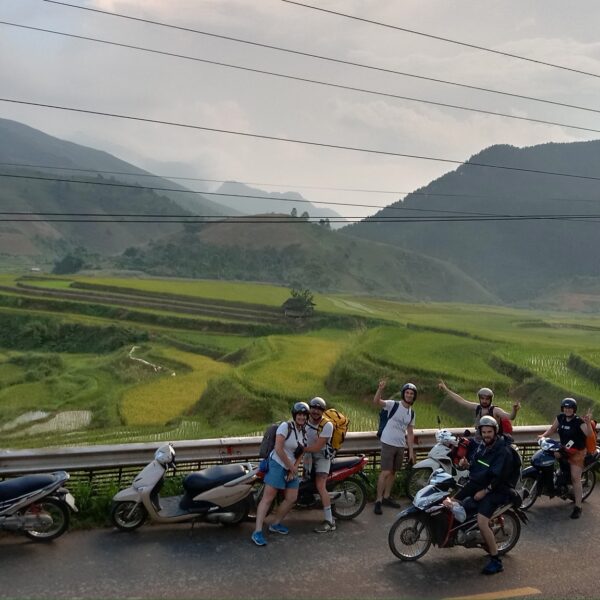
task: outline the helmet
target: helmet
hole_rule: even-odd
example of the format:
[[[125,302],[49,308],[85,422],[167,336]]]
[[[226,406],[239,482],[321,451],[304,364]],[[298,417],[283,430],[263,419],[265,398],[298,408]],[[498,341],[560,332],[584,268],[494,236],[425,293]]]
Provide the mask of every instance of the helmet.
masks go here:
[[[483,397],[481,396],[487,397],[491,397],[489,398],[493,399],[494,395],[493,391],[489,388],[485,387],[480,389],[477,393],[478,397]]]
[[[405,394],[406,390],[413,390],[414,392],[414,400],[412,401],[416,401],[417,397],[417,388],[414,384],[410,383],[406,383],[402,386],[401,391],[401,397],[403,401],[405,398]]]
[[[308,415],[309,411],[309,407],[307,403],[305,402],[297,402],[293,405],[291,413],[294,418],[297,414],[302,414]]]
[[[577,403],[575,399],[568,397],[570,398],[564,398],[561,402],[561,412],[566,408],[572,408],[576,413],[577,409]]]
[[[320,397],[314,397],[314,398],[310,400],[309,405],[310,408],[316,408],[320,409],[324,411],[326,410],[326,404],[325,400]]]
[[[498,431],[498,423],[494,417],[487,415],[481,417],[479,421],[478,428],[481,432],[481,428],[485,426],[489,427],[493,427],[497,435]]]
[[[458,441],[456,437],[450,432],[446,430],[442,430],[435,433],[436,441],[447,446],[454,446],[458,445]]]

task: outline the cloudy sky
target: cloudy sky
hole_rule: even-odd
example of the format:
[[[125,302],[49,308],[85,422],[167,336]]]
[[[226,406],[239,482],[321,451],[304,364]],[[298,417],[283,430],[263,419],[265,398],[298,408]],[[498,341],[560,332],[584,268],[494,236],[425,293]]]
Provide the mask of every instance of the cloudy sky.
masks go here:
[[[596,139],[600,134],[562,127],[531,123],[301,82],[2,25],[0,29],[0,97],[244,132],[416,155],[463,160],[497,142],[526,146],[552,141],[562,142]],[[0,116],[20,121],[57,137],[103,149],[158,174],[264,183],[260,187],[269,191],[298,190],[311,200],[386,205],[455,167],[443,163],[330,149],[31,107],[0,102]],[[273,0],[72,0],[73,4],[408,73],[586,107],[600,109],[600,77],[579,74],[493,54]],[[545,120],[600,130],[600,114],[519,99],[334,63],[58,5],[40,0],[1,0],[0,20],[337,84]],[[600,74],[600,44],[597,40],[600,6],[597,1],[511,0],[486,1],[420,0],[311,0],[316,6],[435,35]],[[370,189],[396,191],[395,195],[320,189],[308,190],[297,186]],[[335,210],[347,216],[364,216],[375,209],[339,207]]]

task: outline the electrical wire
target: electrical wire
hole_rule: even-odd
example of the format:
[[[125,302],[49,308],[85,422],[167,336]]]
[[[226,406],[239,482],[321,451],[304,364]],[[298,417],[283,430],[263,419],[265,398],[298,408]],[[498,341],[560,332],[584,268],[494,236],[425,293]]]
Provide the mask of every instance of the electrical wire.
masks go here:
[[[195,130],[211,132],[257,139],[304,145],[315,147],[364,153],[372,155],[406,158],[464,166],[486,168],[525,173],[547,175],[592,181],[600,181],[600,177],[581,175],[570,173],[497,165],[422,155],[411,154],[322,142],[319,142],[232,130],[190,124],[108,112],[28,101],[11,98],[0,98],[0,102],[44,108],[107,117]]]
[[[233,42],[316,59],[329,62],[411,78],[478,91],[564,107],[591,112],[598,113],[600,109],[581,106],[504,91],[445,80],[357,62],[345,60],[258,42],[167,23],[103,10],[54,0],[40,0],[44,2],[105,15],[109,16],[181,31]]]
[[[581,70],[566,66],[548,62],[503,51],[496,50],[486,47],[453,39],[431,34],[386,23],[368,19],[349,14],[299,2],[294,0],[280,0],[281,2],[345,18],[387,28],[452,44],[502,56],[529,62],[544,66],[593,77],[600,78],[600,74]]]
[[[0,21],[0,25],[10,26],[33,31],[57,35],[80,40],[103,44],[180,59],[188,60],[225,68],[229,68],[306,83],[338,89],[423,104],[486,115],[517,120],[593,133],[600,133],[600,129],[547,120],[531,117],[526,117],[495,111],[396,94],[352,86],[323,81],[253,68],[186,55],[168,52],[140,46],[115,42],[98,38],[68,33],[49,29],[30,26],[4,21]]]

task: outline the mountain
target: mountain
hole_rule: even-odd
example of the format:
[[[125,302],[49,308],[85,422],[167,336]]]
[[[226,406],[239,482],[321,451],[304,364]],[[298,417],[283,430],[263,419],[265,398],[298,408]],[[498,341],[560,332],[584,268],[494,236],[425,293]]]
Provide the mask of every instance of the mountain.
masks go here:
[[[465,164],[377,213],[373,218],[444,216],[443,222],[373,222],[369,220],[343,228],[345,233],[364,239],[376,240],[445,260],[459,268],[504,302],[541,304],[546,291],[579,278],[599,278],[600,238],[596,222],[573,217],[577,215],[600,215],[600,170],[600,141],[572,143],[551,143],[525,148],[503,145],[489,147],[473,157]],[[490,220],[451,222],[460,213],[468,218],[495,215]],[[514,220],[514,215],[531,215],[529,220]],[[548,173],[576,174],[579,178],[562,176]],[[474,163],[492,165],[501,168],[477,167]]]
[[[493,303],[497,300],[480,285],[455,267],[439,259],[425,257],[412,251],[356,238],[298,218],[297,222],[290,222],[288,213],[280,216],[287,222],[273,223],[256,222],[246,224],[222,222],[199,225],[196,231],[155,241],[142,248],[129,248],[118,261],[118,266],[125,269],[141,270],[150,274],[186,277],[245,280],[303,286],[315,290],[373,294],[408,300],[421,300]]]
[[[223,183],[218,189],[217,193],[226,195],[218,196],[219,203],[248,215],[275,213],[290,214],[294,208],[299,216],[306,212],[312,217],[341,219],[341,215],[333,210],[309,203],[300,193],[290,191],[281,193],[277,192],[266,192],[260,189],[251,187],[241,183],[231,181]],[[344,223],[335,222],[331,224],[332,228],[342,227]]]
[[[105,152],[59,139],[15,121],[0,119],[0,176],[0,205],[7,211],[24,212],[75,213],[187,214],[218,215],[237,213],[197,194],[186,193],[186,188],[151,174]],[[50,222],[31,216],[32,222],[10,222],[0,227],[0,253],[37,255],[81,245],[94,252],[117,253],[134,244],[143,244],[158,237],[181,230],[181,224],[155,223],[71,223],[55,221]],[[164,192],[117,187],[118,183],[167,188],[181,192]],[[106,185],[77,184],[68,182],[77,180]],[[68,181],[43,181],[50,177]],[[88,173],[86,169],[105,173]]]

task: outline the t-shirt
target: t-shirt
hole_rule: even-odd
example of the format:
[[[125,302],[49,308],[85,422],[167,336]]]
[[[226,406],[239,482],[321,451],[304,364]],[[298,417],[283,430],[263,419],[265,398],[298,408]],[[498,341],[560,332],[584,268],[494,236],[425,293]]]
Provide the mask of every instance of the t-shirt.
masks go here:
[[[276,430],[276,436],[281,435],[285,438],[283,449],[291,463],[295,462],[294,452],[299,443],[305,445],[306,437],[304,431],[298,430],[292,422],[291,427],[291,431],[289,430],[290,426],[290,422],[286,421],[281,423]],[[279,456],[275,448],[272,453],[272,458],[280,465],[287,469],[287,466]],[[290,434],[288,438],[288,431]]]
[[[586,447],[586,437],[581,429],[582,419],[576,416],[569,420],[568,421],[563,413],[557,415],[558,425],[558,432],[560,439],[561,445],[567,445],[569,441],[573,440],[573,447],[580,450]]]
[[[327,449],[334,431],[334,427],[331,421],[326,420],[325,424],[320,432],[318,430],[320,425],[314,425],[309,421],[307,422],[306,429],[307,446],[311,446],[317,442],[318,438],[326,438],[326,444],[318,454],[322,454],[327,457],[328,453]]]
[[[414,411],[410,408],[405,408],[401,402],[400,402],[396,411],[393,416],[389,418],[380,438],[382,443],[398,447],[406,447],[406,431],[410,424],[414,426],[415,418]],[[385,405],[384,409],[390,412],[397,401],[391,400],[384,400]]]

